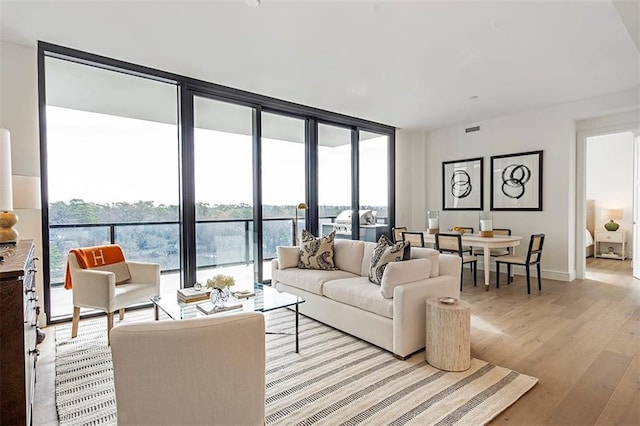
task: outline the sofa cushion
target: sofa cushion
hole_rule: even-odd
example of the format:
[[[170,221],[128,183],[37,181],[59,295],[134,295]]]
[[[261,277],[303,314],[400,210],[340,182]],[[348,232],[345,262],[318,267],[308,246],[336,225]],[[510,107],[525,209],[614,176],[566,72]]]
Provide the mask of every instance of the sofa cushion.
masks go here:
[[[371,256],[371,262],[369,270],[369,279],[372,283],[381,284],[382,277],[384,270],[389,262],[395,262],[409,259],[410,251],[410,243],[407,241],[401,241],[393,243],[384,235],[382,235],[379,240]]]
[[[383,297],[389,299],[393,298],[395,287],[407,283],[430,278],[431,264],[433,263],[428,259],[415,259],[402,262],[390,262],[385,269],[382,278],[380,291]]]
[[[361,269],[365,243],[362,241],[342,239],[336,239],[334,242],[334,256],[335,266],[340,270],[350,272],[354,274],[361,275]]]
[[[287,285],[311,292],[319,295],[323,295],[323,286],[325,282],[337,279],[358,277],[358,275],[343,271],[335,270],[336,271],[313,270],[309,270],[294,268],[288,268],[290,269],[278,270],[277,273],[277,281]]]
[[[393,318],[393,299],[386,299],[382,297],[379,286],[370,282],[368,277],[358,277],[347,279],[339,279],[325,282],[323,286],[323,292],[326,297],[336,301],[362,309],[387,318]]]
[[[300,248],[296,246],[278,246],[277,249],[278,265],[280,269],[293,268],[297,268],[300,258]]]
[[[429,248],[411,247],[411,254],[410,258],[413,259],[425,258],[431,260],[431,268],[430,277],[435,277],[439,276],[439,258],[440,254],[437,250]]]
[[[336,269],[334,261],[334,247],[335,231],[323,237],[317,238],[309,231],[303,229],[300,250],[300,260],[298,264],[298,268],[305,269],[334,270]]]

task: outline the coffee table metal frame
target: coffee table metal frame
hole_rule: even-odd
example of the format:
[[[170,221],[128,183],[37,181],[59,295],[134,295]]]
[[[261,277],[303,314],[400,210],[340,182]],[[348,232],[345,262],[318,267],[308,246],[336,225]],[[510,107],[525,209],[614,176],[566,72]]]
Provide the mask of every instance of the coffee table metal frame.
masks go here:
[[[243,305],[237,309],[224,311],[220,312],[266,312],[295,306],[295,333],[275,332],[271,332],[267,331],[266,334],[274,334],[295,335],[295,352],[299,353],[299,304],[306,301],[302,298],[285,292],[281,292],[270,286],[258,283],[255,283],[253,289],[255,295],[248,298],[234,299]],[[159,318],[159,310],[161,310],[174,320],[207,316],[196,306],[200,303],[208,302],[205,300],[187,303],[179,302],[175,292],[167,293],[151,298],[154,308],[154,316],[157,321]]]

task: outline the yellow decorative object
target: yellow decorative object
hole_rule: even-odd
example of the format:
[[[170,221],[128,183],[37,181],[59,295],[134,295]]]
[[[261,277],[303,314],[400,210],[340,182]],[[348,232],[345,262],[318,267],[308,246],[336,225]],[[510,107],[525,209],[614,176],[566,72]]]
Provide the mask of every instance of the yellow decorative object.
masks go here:
[[[16,214],[9,211],[0,212],[0,244],[15,244],[18,240],[18,232],[12,227],[18,223],[18,218]]]

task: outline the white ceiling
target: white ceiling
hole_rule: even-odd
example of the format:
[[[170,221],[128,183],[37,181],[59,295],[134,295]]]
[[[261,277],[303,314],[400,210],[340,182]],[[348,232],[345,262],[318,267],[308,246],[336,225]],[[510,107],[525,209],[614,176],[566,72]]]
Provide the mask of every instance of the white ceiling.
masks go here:
[[[638,86],[640,73],[640,54],[633,39],[638,40],[638,2],[598,1],[366,1],[263,0],[258,8],[247,7],[243,0],[213,1],[0,1],[0,38],[31,47],[41,40],[253,92],[403,128],[427,129],[459,124],[468,124],[507,114],[629,89]]]

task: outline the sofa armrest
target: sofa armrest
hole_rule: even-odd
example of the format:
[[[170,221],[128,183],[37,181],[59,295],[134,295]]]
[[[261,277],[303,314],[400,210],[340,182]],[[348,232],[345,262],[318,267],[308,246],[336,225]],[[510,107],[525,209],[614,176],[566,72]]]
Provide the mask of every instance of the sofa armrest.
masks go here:
[[[277,282],[277,272],[279,269],[279,263],[277,258],[275,258],[271,260],[272,280],[272,286],[276,286],[275,285]]]
[[[115,275],[113,272],[85,269],[78,269],[73,272],[73,296],[73,305],[78,306],[89,307],[97,309],[108,310],[108,304],[115,296]]]
[[[423,347],[425,342],[426,300],[433,297],[453,297],[457,299],[460,297],[460,277],[461,259],[457,256],[451,256],[451,264],[447,272],[451,271],[455,273],[457,264],[457,275],[448,274],[400,285],[394,289],[393,306],[393,353],[402,356],[407,356]]]
[[[143,262],[127,261],[127,265],[131,275],[131,282],[154,285],[159,293],[160,287],[160,264],[156,263]]]

